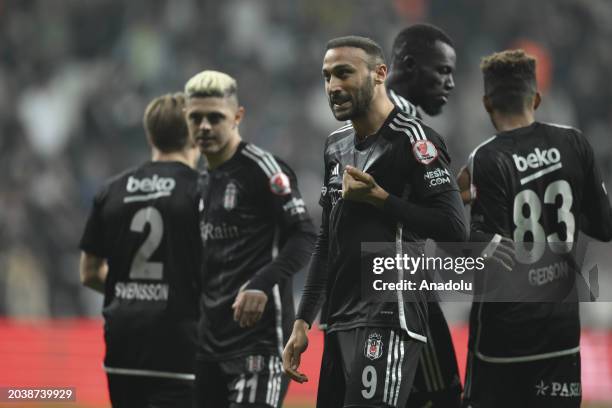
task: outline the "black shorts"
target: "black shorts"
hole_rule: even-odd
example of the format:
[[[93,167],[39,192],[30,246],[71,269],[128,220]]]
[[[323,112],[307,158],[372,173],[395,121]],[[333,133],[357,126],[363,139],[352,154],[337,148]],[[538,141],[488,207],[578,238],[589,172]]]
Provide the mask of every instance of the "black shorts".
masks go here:
[[[196,371],[195,392],[197,408],[224,408],[245,407],[258,408],[281,407],[288,388],[288,378],[282,371],[282,362],[280,357],[276,355],[250,355],[219,362],[196,361]]]
[[[325,335],[325,339],[317,398],[317,408],[366,407],[404,407],[411,389],[418,361],[423,344],[412,339],[398,329],[369,327],[362,327],[344,331],[334,331]]]
[[[454,347],[448,326],[441,309],[438,303],[429,303],[429,312],[427,334],[428,343],[424,345],[417,370],[412,391],[409,397],[407,407],[419,407],[426,406],[432,408],[459,408],[461,403],[461,394],[462,390]]]
[[[184,408],[193,406],[193,388],[194,384],[193,380],[169,379],[164,378],[117,374],[107,374],[110,400],[113,408]]]
[[[581,366],[579,353],[540,360],[525,362],[501,363],[493,363],[484,361],[469,353],[463,407],[468,408],[487,408],[491,407],[500,408],[510,407],[533,408],[579,408],[581,401]]]

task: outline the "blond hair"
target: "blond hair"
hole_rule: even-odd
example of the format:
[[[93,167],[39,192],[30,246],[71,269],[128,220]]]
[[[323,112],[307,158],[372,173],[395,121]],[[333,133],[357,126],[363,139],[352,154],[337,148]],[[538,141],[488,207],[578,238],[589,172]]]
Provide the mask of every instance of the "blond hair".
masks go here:
[[[188,98],[197,97],[228,97],[235,98],[237,103],[237,83],[235,79],[229,75],[222,72],[211,70],[205,70],[192,77],[185,85],[185,93]]]
[[[189,134],[187,124],[184,116],[185,100],[184,94],[180,93],[175,93],[157,97],[150,102],[146,108],[143,118],[143,123],[149,142],[156,148],[165,153],[180,151],[186,147],[189,139]]]

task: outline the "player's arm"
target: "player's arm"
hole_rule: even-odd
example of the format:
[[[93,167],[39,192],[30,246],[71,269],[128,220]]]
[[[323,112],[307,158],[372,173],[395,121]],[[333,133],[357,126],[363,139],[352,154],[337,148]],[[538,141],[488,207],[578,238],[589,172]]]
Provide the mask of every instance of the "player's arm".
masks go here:
[[[283,352],[283,367],[286,374],[292,379],[301,383],[308,381],[307,377],[302,373],[298,371],[301,355],[306,349],[308,345],[307,334],[321,306],[327,282],[328,274],[327,264],[328,256],[329,208],[323,204],[322,223],[315,244],[307,277],[292,332]]]
[[[86,252],[82,250],[80,261],[80,278],[83,285],[103,294],[107,275],[108,273],[108,266],[105,259]]]
[[[612,240],[612,211],[607,192],[597,165],[595,161],[594,154],[592,148],[586,139],[580,134],[578,134],[580,150],[583,156],[585,166],[587,166],[587,171],[585,179],[582,214],[581,230],[586,234],[596,239],[606,242]]]
[[[102,210],[106,194],[106,187],[98,192],[94,198],[92,207],[83,232],[80,243],[81,254],[79,267],[81,284],[103,294],[106,280],[108,273],[108,265],[106,261],[106,255],[104,225],[102,214]]]
[[[442,242],[461,242],[467,239],[467,227],[463,211],[463,205],[455,183],[448,175],[447,162],[440,156],[432,165],[426,165],[417,162],[412,164],[411,175],[407,183],[413,190],[409,195],[418,197],[419,204],[412,202],[389,193],[382,188],[371,175],[351,166],[346,167],[343,176],[343,199],[366,202],[378,208],[396,220],[410,226],[411,230],[422,236]],[[426,182],[424,177],[427,171],[438,171],[440,184],[433,187]]]
[[[234,319],[240,323],[241,327],[249,327],[255,324],[261,317],[265,308],[268,295],[276,284],[298,272],[308,262],[315,238],[314,226],[298,189],[296,177],[292,170],[283,163],[279,161],[282,171],[282,175],[276,174],[271,179],[266,178],[263,188],[265,194],[261,203],[271,209],[273,218],[280,229],[280,234],[284,239],[284,244],[274,259],[262,268],[247,282],[239,293],[233,305],[234,313]]]
[[[470,204],[474,200],[475,196],[475,192],[471,183],[471,178],[468,167],[464,165],[459,172],[456,179],[458,187],[460,192],[461,198],[464,204]]]

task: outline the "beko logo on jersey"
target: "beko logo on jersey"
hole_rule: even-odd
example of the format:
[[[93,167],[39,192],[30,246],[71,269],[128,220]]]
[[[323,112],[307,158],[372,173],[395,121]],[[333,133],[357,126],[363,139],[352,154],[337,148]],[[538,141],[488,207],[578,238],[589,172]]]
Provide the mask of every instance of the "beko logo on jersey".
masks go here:
[[[529,169],[529,168],[536,169],[558,163],[561,158],[560,152],[557,148],[543,149],[535,148],[533,152],[524,157],[514,154],[512,155],[515,165],[519,172],[523,172]]]
[[[142,192],[146,193],[165,192],[171,192],[174,188],[176,184],[175,180],[172,178],[168,178],[160,177],[156,174],[150,178],[144,177],[146,178],[139,179],[132,176],[128,178],[126,189],[128,193]]]

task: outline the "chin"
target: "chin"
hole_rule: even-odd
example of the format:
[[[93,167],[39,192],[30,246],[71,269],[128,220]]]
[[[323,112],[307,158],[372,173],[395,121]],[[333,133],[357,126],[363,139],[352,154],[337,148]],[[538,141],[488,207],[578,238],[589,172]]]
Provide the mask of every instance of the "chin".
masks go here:
[[[345,112],[339,113],[333,112],[334,117],[339,121],[345,121],[349,120],[353,117],[352,112]]]
[[[444,104],[440,106],[430,107],[422,107],[423,110],[427,115],[432,116],[436,116],[440,114],[442,112]]]

